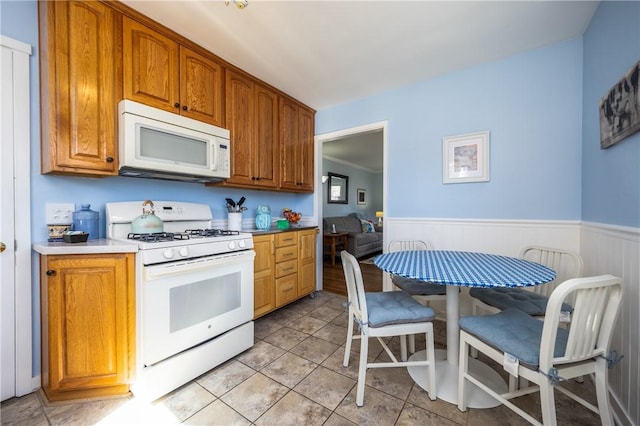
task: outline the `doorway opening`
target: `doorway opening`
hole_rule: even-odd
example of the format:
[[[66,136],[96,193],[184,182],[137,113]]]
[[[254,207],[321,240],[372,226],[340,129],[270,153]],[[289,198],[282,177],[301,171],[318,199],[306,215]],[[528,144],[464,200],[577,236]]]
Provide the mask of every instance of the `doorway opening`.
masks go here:
[[[323,134],[316,136],[316,172],[315,205],[320,229],[322,233],[331,232],[331,229],[323,229],[323,218],[356,214],[361,217],[373,219],[377,224],[385,209],[387,181],[386,176],[387,122],[384,121]],[[332,260],[320,237],[318,243],[317,269],[318,273],[317,282],[321,283],[324,290],[346,295],[346,288],[339,256]],[[349,176],[348,203],[328,203],[328,178],[329,172]],[[382,291],[382,272],[364,257],[361,264],[367,291]],[[383,241],[382,248],[386,239],[382,226]]]

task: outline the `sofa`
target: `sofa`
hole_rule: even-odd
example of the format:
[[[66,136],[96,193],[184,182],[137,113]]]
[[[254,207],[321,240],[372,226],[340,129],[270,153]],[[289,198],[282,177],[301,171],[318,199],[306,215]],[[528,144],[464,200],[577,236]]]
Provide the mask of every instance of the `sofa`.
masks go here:
[[[383,251],[383,236],[382,229],[374,225],[368,228],[368,232],[363,232],[363,225],[361,220],[355,212],[347,216],[329,217],[323,218],[323,231],[327,233],[331,232],[335,224],[335,231],[339,233],[348,233],[348,247],[347,251],[357,258],[377,253]]]

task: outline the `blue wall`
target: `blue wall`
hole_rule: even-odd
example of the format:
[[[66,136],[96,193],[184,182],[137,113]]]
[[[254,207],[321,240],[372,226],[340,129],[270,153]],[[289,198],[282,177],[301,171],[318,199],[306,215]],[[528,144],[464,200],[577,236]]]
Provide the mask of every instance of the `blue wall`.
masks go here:
[[[422,82],[408,87],[373,96],[319,112],[316,118],[316,134],[387,120],[388,184],[385,217],[480,218],[580,220],[581,187],[582,40],[576,39]],[[466,133],[490,130],[490,182],[443,185],[442,180],[442,137]]]
[[[605,150],[600,150],[599,115],[598,107],[600,100],[631,68],[640,58],[640,2],[601,2],[599,7],[584,35],[583,133],[582,190],[582,219],[586,221],[608,223],[619,225],[640,227],[640,131]]]

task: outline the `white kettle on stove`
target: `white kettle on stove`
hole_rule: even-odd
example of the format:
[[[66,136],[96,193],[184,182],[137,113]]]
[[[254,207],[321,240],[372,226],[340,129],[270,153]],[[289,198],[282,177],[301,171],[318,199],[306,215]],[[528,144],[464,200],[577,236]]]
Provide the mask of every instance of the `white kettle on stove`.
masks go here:
[[[155,215],[154,205],[151,200],[145,200],[142,205],[142,214],[134,219],[131,224],[131,232],[137,234],[160,233],[164,230],[162,219]]]

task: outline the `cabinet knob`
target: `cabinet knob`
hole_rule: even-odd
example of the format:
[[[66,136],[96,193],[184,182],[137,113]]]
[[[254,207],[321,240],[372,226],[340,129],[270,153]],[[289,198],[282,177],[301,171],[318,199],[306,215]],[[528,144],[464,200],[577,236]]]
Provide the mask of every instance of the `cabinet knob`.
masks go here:
[[[55,275],[56,271],[55,273],[55,270],[47,270],[46,273],[47,276],[51,276]]]
[[[187,106],[183,106],[182,108],[185,112],[186,110],[187,112],[188,108]]]
[[[106,157],[106,162],[110,163],[114,162],[114,158],[110,156],[108,157]]]
[[[179,108],[180,106],[180,104],[176,102],[174,105],[174,107]]]

